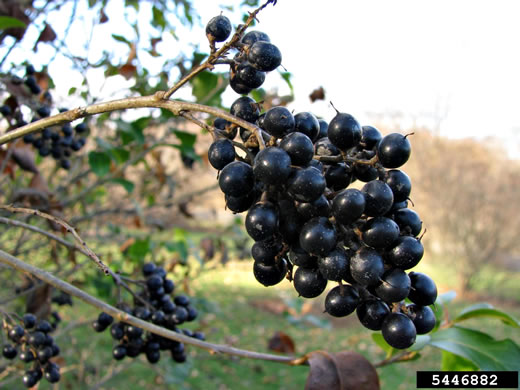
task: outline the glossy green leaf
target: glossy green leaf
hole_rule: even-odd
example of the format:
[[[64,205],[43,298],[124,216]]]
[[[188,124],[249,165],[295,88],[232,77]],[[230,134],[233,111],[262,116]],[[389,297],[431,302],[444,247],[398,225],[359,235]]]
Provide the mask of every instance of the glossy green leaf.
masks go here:
[[[456,292],[452,290],[449,291],[439,295],[436,300],[435,305],[444,305],[450,302],[455,299],[456,295]]]
[[[520,347],[510,339],[497,341],[487,334],[478,331],[457,326],[453,327],[441,330],[431,335],[430,345],[445,351],[447,351],[462,357],[470,361],[482,370],[520,370]]]
[[[107,174],[110,170],[110,166],[111,162],[110,156],[105,152],[91,151],[88,156],[88,159],[91,170],[98,176],[103,176]]]
[[[126,162],[129,158],[131,153],[127,150],[123,148],[113,148],[109,151],[113,158],[118,164],[122,164]]]
[[[153,25],[157,27],[160,27],[161,30],[164,30],[166,26],[166,21],[164,17],[163,11],[162,11],[154,5],[152,8]]]
[[[191,80],[192,87],[192,93],[196,98],[198,103],[203,100],[207,100],[209,95],[214,91],[217,86],[219,77],[218,75],[211,72],[202,72]]]
[[[291,91],[291,93],[294,93],[294,89],[291,80],[292,74],[289,72],[280,72],[281,75],[283,79],[287,84]]]
[[[124,187],[128,194],[131,194],[133,191],[135,187],[134,183],[126,179],[120,178],[116,178],[111,180],[113,182],[119,184]]]
[[[491,304],[485,303],[479,303],[466,308],[461,311],[453,320],[453,322],[460,322],[472,318],[481,317],[485,317],[496,318],[500,320],[506,324],[513,327],[520,328],[520,321],[508,314],[504,312],[494,308]]]
[[[184,153],[188,153],[192,152],[196,141],[197,137],[196,135],[191,133],[175,129],[173,132],[174,134],[181,143],[180,145],[176,146],[180,151]]]
[[[478,367],[468,360],[463,358],[459,356],[446,351],[442,351],[441,370],[446,371],[473,371],[478,370]]]
[[[141,262],[150,251],[150,241],[147,237],[147,239],[140,239],[136,240],[133,244],[128,247],[126,251],[126,255],[132,260]]]
[[[129,45],[132,43],[127,39],[121,35],[116,34],[112,34],[113,39],[114,39],[119,42],[125,43]]]
[[[417,334],[415,343],[408,349],[411,351],[418,351],[424,348],[424,347],[428,345],[431,339],[430,335],[418,335]]]
[[[373,332],[371,336],[374,342],[386,353],[387,357],[393,356],[394,354],[398,352],[398,350],[388,345],[380,332]]]
[[[10,28],[25,28],[26,24],[18,19],[12,17],[4,16],[0,16],[0,30],[4,30]]]

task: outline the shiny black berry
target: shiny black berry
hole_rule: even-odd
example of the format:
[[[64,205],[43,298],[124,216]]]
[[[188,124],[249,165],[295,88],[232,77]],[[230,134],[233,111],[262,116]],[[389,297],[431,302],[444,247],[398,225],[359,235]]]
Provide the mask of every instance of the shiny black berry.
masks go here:
[[[345,113],[339,113],[330,121],[328,128],[328,137],[335,146],[342,150],[347,150],[358,144],[361,138],[361,126],[352,115]]]
[[[363,126],[362,128],[361,139],[360,143],[363,145],[364,149],[369,150],[373,149],[382,138],[382,136],[378,129],[372,126]]]
[[[247,56],[248,61],[257,69],[261,71],[269,72],[275,70],[281,63],[282,59],[282,55],[279,49],[274,45],[266,41],[257,41],[251,45],[248,51]]]
[[[220,173],[219,178],[219,185],[221,190],[227,195],[238,197],[245,196],[253,189],[254,183],[254,176],[252,167],[248,164],[240,161],[234,161],[224,167]]]
[[[333,281],[340,281],[348,277],[350,270],[350,258],[345,250],[338,246],[337,248],[328,253],[326,256],[320,257],[318,263],[320,272],[324,278]]]
[[[266,33],[258,31],[253,30],[248,32],[242,37],[241,42],[242,43],[246,45],[251,45],[256,42],[259,41],[263,41],[270,42],[270,38],[269,37]]]
[[[393,213],[393,219],[398,225],[402,234],[410,234],[416,237],[421,232],[422,226],[422,222],[419,215],[415,211],[408,208],[401,208]]]
[[[260,151],[255,157],[253,165],[253,172],[256,180],[268,185],[280,185],[285,183],[291,172],[291,159],[287,152],[280,148],[276,147],[269,147]]]
[[[325,290],[327,283],[327,279],[325,279],[317,269],[311,269],[299,267],[294,274],[293,284],[295,288],[299,295],[305,298],[314,298],[318,296]]]
[[[210,20],[206,26],[206,33],[210,38],[217,42],[221,42],[226,40],[230,35],[232,28],[230,21],[228,18],[222,15],[214,17]]]
[[[361,217],[365,209],[365,197],[362,192],[356,189],[347,189],[342,191],[335,196],[332,202],[332,212],[337,222],[346,225],[353,223]]]
[[[279,145],[281,148],[287,152],[291,159],[291,164],[299,166],[304,166],[308,164],[312,159],[314,155],[314,147],[312,142],[310,138],[304,134],[300,132],[292,132],[283,137]]]
[[[406,349],[414,344],[417,334],[416,329],[412,321],[405,315],[401,313],[390,313],[384,320],[381,328],[383,337],[388,344],[394,348],[399,349]]]
[[[313,142],[317,140],[319,135],[320,129],[320,125],[316,117],[312,113],[308,112],[302,112],[294,115],[295,123],[295,131],[300,132],[308,136]]]
[[[2,350],[2,355],[7,359],[14,359],[17,355],[17,350],[15,347],[10,344],[5,344]]]
[[[361,247],[350,260],[350,269],[352,277],[360,284],[366,286],[373,286],[378,284],[384,272],[384,265],[383,260],[378,252],[371,248]]]
[[[375,288],[375,292],[379,298],[386,302],[399,302],[407,297],[409,293],[411,285],[410,278],[403,270],[395,268],[387,271],[382,275],[380,284]]]
[[[363,242],[367,245],[374,248],[379,249],[387,248],[391,246],[399,236],[400,231],[398,226],[392,219],[384,217],[376,217],[368,220],[361,228]]]
[[[424,252],[424,248],[421,242],[416,238],[409,236],[401,236],[393,243],[393,247],[385,252],[384,259],[400,269],[406,270],[414,267],[419,263],[423,256]]]
[[[234,147],[232,143],[229,139],[220,139],[213,142],[210,146],[208,150],[208,159],[210,163],[215,169],[220,170],[224,168],[227,165],[235,160],[235,151]]]
[[[430,307],[426,306],[422,306],[414,304],[406,306],[408,316],[413,322],[416,328],[417,334],[426,334],[430,332],[434,328],[436,323],[436,319],[435,315],[433,311]]]
[[[263,122],[263,128],[266,132],[275,137],[281,138],[290,133],[294,131],[295,123],[295,119],[291,112],[286,108],[282,106],[276,106],[269,109],[265,114]]]
[[[336,247],[336,231],[334,225],[325,217],[316,217],[305,223],[301,230],[299,239],[300,247],[312,255],[325,256]]]
[[[369,216],[381,216],[387,213],[392,208],[394,197],[391,188],[384,182],[380,180],[373,180],[364,185],[361,190],[365,197],[365,208],[364,213]]]
[[[246,217],[245,226],[248,233],[255,241],[261,241],[270,238],[277,232],[278,224],[278,211],[275,205],[269,202],[260,202],[251,207]]]
[[[255,123],[259,116],[260,112],[258,105],[254,100],[246,96],[242,96],[233,102],[230,109],[230,113],[242,119],[251,123]]]
[[[394,133],[387,135],[381,140],[377,146],[377,153],[380,163],[386,168],[397,168],[406,163],[410,156],[411,152],[411,145],[406,136],[398,133]]]
[[[342,286],[337,286],[330,290],[325,299],[325,311],[331,315],[337,317],[344,317],[355,311],[359,303],[359,294],[356,288],[355,288],[350,285],[340,285]]]
[[[285,277],[287,273],[287,263],[285,259],[280,259],[271,265],[255,261],[253,268],[253,273],[257,281],[266,287],[275,285],[281,282]]]
[[[416,272],[410,272],[409,275],[411,282],[411,289],[408,298],[414,303],[419,305],[426,306],[430,305],[434,303],[437,297],[437,288],[434,281],[430,277],[425,274]]]
[[[326,181],[324,177],[320,172],[320,171],[313,167],[307,167],[300,169],[294,169],[289,178],[287,184],[287,190],[290,196],[296,200],[302,202],[312,202],[318,199],[324,192],[326,185]]]
[[[387,304],[380,300],[372,299],[361,302],[357,308],[356,312],[359,320],[363,326],[369,329],[374,330],[381,330],[383,322],[386,317],[390,312],[390,310]]]
[[[392,169],[387,172],[386,176],[385,181],[391,189],[394,196],[394,202],[401,202],[407,200],[410,194],[411,190],[411,181],[408,175],[404,172],[396,169]]]

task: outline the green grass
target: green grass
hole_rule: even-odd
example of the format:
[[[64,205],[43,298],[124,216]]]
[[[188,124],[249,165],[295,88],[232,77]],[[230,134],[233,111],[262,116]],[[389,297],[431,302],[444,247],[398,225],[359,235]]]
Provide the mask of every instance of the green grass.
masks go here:
[[[202,312],[199,320],[189,328],[203,330],[211,342],[229,344],[240,348],[269,353],[267,346],[268,340],[276,331],[283,331],[293,339],[296,346],[296,356],[316,350],[335,352],[350,350],[358,351],[374,363],[384,358],[384,352],[371,340],[371,332],[360,326],[355,315],[344,319],[332,319],[327,315],[321,313],[323,297],[310,301],[297,298],[292,286],[286,281],[276,287],[266,288],[257,283],[252,274],[250,262],[231,262],[226,266],[204,271],[188,286]],[[151,366],[141,357],[133,361],[129,359],[116,363],[111,358],[112,341],[108,333],[96,334],[90,329],[89,322],[98,314],[91,308],[77,302],[73,307],[62,310],[63,323],[61,329],[71,327],[70,331],[55,335],[63,351],[62,358],[58,363],[63,366],[62,388],[91,389],[104,378],[112,377],[98,388],[100,389],[262,389],[303,389],[308,372],[308,367],[291,367],[275,363],[224,356],[213,356],[203,350],[189,346],[189,362],[178,365],[165,355],[159,364]],[[416,361],[391,365],[378,370],[382,384],[382,389],[410,389],[415,387],[415,371],[420,370],[440,370],[440,352],[428,346],[421,354],[421,358]],[[519,332],[496,321],[479,319],[468,321],[465,325],[486,331],[498,339],[509,337],[520,343]],[[313,302],[305,308],[316,318],[330,322],[330,328],[316,327],[301,321],[289,321],[287,303],[297,308],[301,302]],[[456,300],[453,305],[453,314],[469,303]],[[7,389],[20,389],[20,379],[3,386]],[[520,316],[520,307],[515,306],[507,308],[513,315]],[[51,389],[47,383],[43,382],[39,389]],[[126,369],[117,374],[119,367]]]

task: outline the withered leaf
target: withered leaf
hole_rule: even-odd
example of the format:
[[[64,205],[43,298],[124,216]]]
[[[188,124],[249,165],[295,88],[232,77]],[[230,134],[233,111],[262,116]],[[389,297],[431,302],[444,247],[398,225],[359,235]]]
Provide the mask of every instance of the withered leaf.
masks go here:
[[[51,309],[51,300],[52,286],[48,284],[44,284],[36,288],[28,297],[26,304],[26,313],[32,313],[39,318],[46,318],[50,315]]]
[[[37,40],[33,49],[34,52],[35,50],[36,52],[38,43],[43,42],[50,42],[54,41],[57,37],[56,33],[55,32],[49,24],[45,23],[45,27],[44,28],[41,32]]]
[[[321,85],[320,87],[314,90],[313,91],[309,96],[311,102],[315,102],[317,100],[325,100],[325,91],[323,87]]]
[[[332,390],[380,390],[379,378],[374,367],[368,360],[358,353],[350,351],[333,354],[323,351],[316,351],[307,355],[307,360],[310,366],[310,372],[306,383],[305,390],[319,390],[323,389]]]
[[[99,23],[102,24],[108,22],[109,19],[105,12],[104,8],[101,8],[100,13]]]
[[[123,65],[119,68],[119,73],[127,80],[131,79],[135,74],[136,72],[136,66],[128,63]]]
[[[287,334],[278,330],[268,341],[268,349],[272,351],[281,353],[290,354],[295,354],[295,346],[294,342],[291,337]]]
[[[18,142],[13,148],[11,156],[14,162],[22,169],[26,171],[32,172],[36,174],[40,172],[38,169],[35,162],[35,154],[32,148],[31,148]]]

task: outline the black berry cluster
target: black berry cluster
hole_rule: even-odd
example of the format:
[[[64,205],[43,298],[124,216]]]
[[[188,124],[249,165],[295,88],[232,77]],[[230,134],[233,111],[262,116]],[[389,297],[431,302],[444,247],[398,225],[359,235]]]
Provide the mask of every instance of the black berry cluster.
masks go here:
[[[220,118],[214,121],[215,139],[208,151],[209,162],[219,173],[219,187],[225,195],[226,207],[235,213],[247,212],[244,226],[255,243],[252,248],[254,277],[265,286],[275,285],[287,277],[301,297],[314,298],[322,294],[329,281],[338,283],[325,297],[325,311],[336,317],[346,316],[356,311],[360,321],[367,328],[381,331],[388,344],[396,348],[407,348],[415,342],[416,335],[427,333],[435,327],[435,316],[429,305],[434,304],[437,294],[435,283],[427,275],[407,271],[417,265],[422,258],[424,250],[420,237],[422,221],[416,212],[408,208],[412,180],[400,168],[409,158],[412,149],[407,135],[394,133],[384,136],[373,126],[362,126],[352,115],[340,112],[328,123],[309,112],[293,113],[283,106],[275,106],[262,113],[260,104],[247,96],[241,96],[230,107],[231,114],[256,126],[257,131],[241,128]],[[268,71],[259,64],[272,63],[274,68],[280,64],[281,56],[277,50],[264,48],[271,47],[265,34],[253,31],[243,36],[244,51],[236,56],[257,71]],[[239,130],[242,142],[241,149],[247,153],[237,154],[233,140]],[[237,93],[248,93],[254,86],[237,90],[232,76],[230,83]],[[361,183],[356,188],[350,187],[353,182]],[[406,306],[406,297],[413,303]]]
[[[17,357],[23,362],[33,366],[26,371],[22,378],[24,386],[29,388],[34,386],[44,377],[49,383],[57,383],[60,379],[60,374],[59,367],[56,363],[52,362],[52,358],[59,355],[60,349],[50,334],[55,327],[48,321],[44,320],[38,320],[32,313],[26,313],[22,318],[19,324],[5,322],[4,325],[10,343],[4,344],[2,351],[3,357],[7,359],[12,360]]]
[[[142,269],[143,274],[146,278],[143,282],[143,289],[138,296],[149,305],[144,305],[141,300],[134,300],[134,308],[124,304],[118,305],[121,309],[141,319],[193,338],[204,340],[206,336],[201,332],[196,332],[186,329],[178,329],[183,323],[194,321],[197,317],[198,313],[196,309],[191,303],[189,297],[182,295],[173,296],[175,285],[171,279],[166,278],[166,272],[163,267],[158,267],[151,263],[145,263]],[[114,360],[123,360],[126,356],[134,358],[143,353],[151,364],[159,362],[161,355],[161,351],[170,351],[173,360],[179,363],[186,361],[185,344],[149,333],[138,327],[120,322],[113,322],[113,317],[105,313],[100,313],[98,318],[91,324],[96,332],[102,332],[109,327],[112,338],[119,343],[112,349]]]
[[[264,82],[266,77],[266,73],[274,70],[280,66],[282,60],[282,56],[280,50],[275,45],[271,43],[268,35],[259,31],[251,31],[242,36],[241,40],[233,46],[240,51],[229,61],[230,67],[229,79],[231,88],[236,92],[240,94],[247,94],[253,90],[260,87]],[[222,15],[220,15],[211,19],[206,26],[206,33],[211,44],[224,41],[230,36],[232,28],[229,19]]]
[[[41,132],[29,134],[23,137],[24,142],[33,146],[38,152],[41,157],[51,156],[64,169],[68,169],[71,167],[69,158],[73,153],[82,149],[86,142],[85,137],[88,131],[88,127],[84,121],[73,127],[68,123],[62,126],[55,126],[51,128],[45,128]],[[26,103],[33,111],[32,121],[34,121],[50,116],[52,112],[52,97],[49,91],[42,92],[35,78],[35,68],[31,65],[26,66],[26,74],[24,79],[15,76],[11,80],[13,84],[24,84],[36,98]],[[3,104],[0,108],[0,112],[4,117],[9,122],[13,129],[26,125],[27,123],[24,119],[19,105],[13,104],[17,100],[7,99],[10,104]]]

